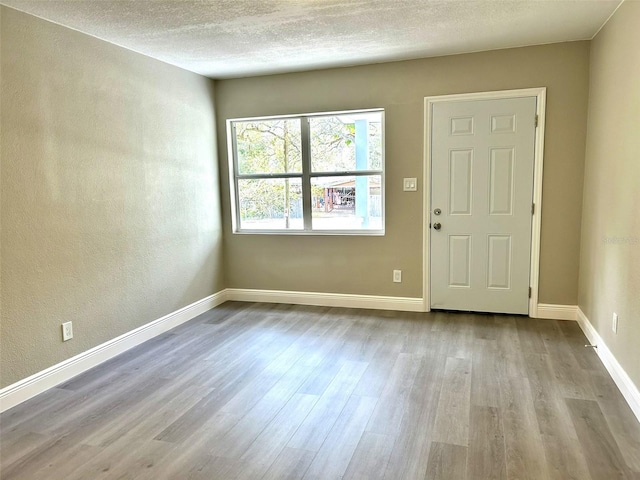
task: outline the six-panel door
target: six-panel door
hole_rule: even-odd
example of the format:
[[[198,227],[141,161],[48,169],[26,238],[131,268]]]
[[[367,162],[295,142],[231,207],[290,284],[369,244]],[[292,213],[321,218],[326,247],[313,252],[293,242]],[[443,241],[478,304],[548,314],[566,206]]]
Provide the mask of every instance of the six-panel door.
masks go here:
[[[430,229],[430,278],[431,308],[439,309],[522,314],[528,314],[530,259],[536,101],[535,97],[505,99],[443,102],[433,104],[431,137],[432,153],[431,211],[427,220],[441,225],[440,230]]]

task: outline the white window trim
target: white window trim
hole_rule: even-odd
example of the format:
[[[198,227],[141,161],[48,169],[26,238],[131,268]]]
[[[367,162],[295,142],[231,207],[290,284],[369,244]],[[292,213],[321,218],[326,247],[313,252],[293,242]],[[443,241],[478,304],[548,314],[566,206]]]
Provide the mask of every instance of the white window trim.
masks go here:
[[[243,235],[258,235],[347,236],[385,236],[385,205],[386,201],[385,182],[385,112],[383,108],[365,109],[269,116],[234,118],[226,120],[228,160],[228,174],[231,208],[232,233]],[[300,119],[301,123],[302,144],[309,138],[308,127],[310,118],[325,116],[332,116],[363,113],[379,112],[381,116],[382,138],[381,146],[382,152],[382,165],[380,170],[369,170],[326,172],[310,172],[311,162],[309,149],[303,146],[302,159],[302,173],[239,175],[236,154],[236,140],[232,123],[264,120],[291,119]],[[345,229],[327,230],[312,230],[311,223],[312,219],[311,204],[303,199],[303,212],[304,230],[296,229],[240,229],[239,206],[237,194],[237,183],[240,178],[300,178],[302,182],[302,190],[304,195],[305,190],[310,191],[310,178],[336,176],[367,176],[369,175],[381,175],[381,201],[382,229],[365,229],[349,230]],[[305,208],[305,202],[310,204]]]

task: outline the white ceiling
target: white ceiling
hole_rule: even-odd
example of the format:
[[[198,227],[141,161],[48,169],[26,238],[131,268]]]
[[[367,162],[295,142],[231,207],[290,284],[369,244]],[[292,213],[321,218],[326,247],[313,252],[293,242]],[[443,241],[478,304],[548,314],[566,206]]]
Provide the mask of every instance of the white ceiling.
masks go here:
[[[335,0],[123,0],[0,0],[3,4],[80,31],[183,68],[214,78],[227,78],[417,58],[592,38],[620,4],[620,0]]]

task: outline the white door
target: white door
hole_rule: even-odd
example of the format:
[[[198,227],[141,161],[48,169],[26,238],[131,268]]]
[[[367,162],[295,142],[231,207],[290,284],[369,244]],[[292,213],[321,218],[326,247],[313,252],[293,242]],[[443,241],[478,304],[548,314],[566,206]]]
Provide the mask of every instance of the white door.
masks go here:
[[[432,159],[430,230],[430,288],[431,308],[438,309],[523,314],[528,314],[533,191],[536,97],[443,102],[433,103],[431,135]]]

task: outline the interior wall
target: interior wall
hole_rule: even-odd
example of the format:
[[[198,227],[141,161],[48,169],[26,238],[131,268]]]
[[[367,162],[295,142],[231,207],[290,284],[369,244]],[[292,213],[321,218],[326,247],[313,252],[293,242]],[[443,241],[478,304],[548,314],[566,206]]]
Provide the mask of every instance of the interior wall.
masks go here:
[[[418,297],[422,296],[422,247],[423,104],[424,96],[547,86],[548,90],[543,202],[539,301],[543,303],[577,305],[581,212],[588,87],[589,42],[567,43],[309,72],[216,81],[219,152],[221,166],[225,260],[228,287]],[[348,236],[299,236],[231,234],[225,120],[239,117],[384,107],[386,115],[386,235],[382,237]],[[419,177],[419,192],[402,192],[402,177]],[[402,269],[402,283],[392,283],[392,269]]]
[[[2,386],[6,386],[79,353],[212,294],[224,288],[214,109],[214,85],[211,80],[11,9],[1,7],[1,277],[1,344]],[[61,323],[72,320],[75,338],[63,344],[61,337]]]
[[[591,43],[589,114],[586,150],[579,300],[579,305],[636,386],[640,386],[640,141],[639,129],[640,107],[640,2],[626,1]],[[617,335],[612,330],[612,316],[615,311],[619,315]]]

